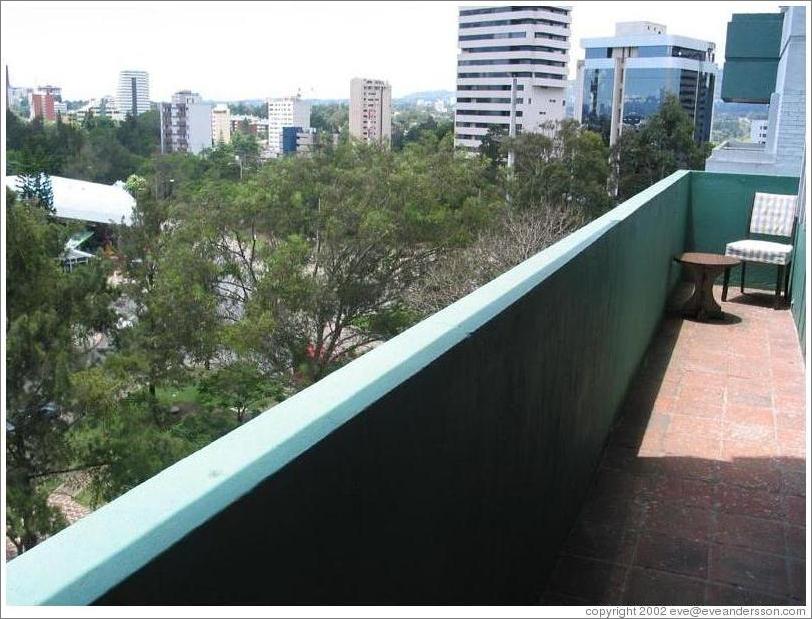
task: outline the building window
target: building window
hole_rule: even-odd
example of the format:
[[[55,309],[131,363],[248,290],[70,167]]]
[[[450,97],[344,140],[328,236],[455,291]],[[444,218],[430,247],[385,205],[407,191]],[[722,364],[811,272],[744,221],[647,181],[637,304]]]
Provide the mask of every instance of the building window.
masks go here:
[[[611,48],[587,48],[585,51],[585,58],[590,59],[607,58],[611,57]]]
[[[496,46],[467,48],[463,48],[462,51],[468,53],[499,52],[524,51],[566,54],[566,50],[559,48],[553,48],[545,46],[535,45],[515,45],[511,46]]]
[[[497,65],[540,65],[560,67],[565,67],[566,63],[564,62],[530,58],[507,58],[505,59],[489,60],[483,59],[459,60],[457,66],[474,66]]]
[[[478,22],[462,23],[459,24],[459,28],[463,29],[479,27],[501,26],[510,25],[546,25],[558,27],[565,29],[569,29],[569,24],[566,22],[558,22],[550,20],[529,18],[522,18],[520,19],[510,19]]]

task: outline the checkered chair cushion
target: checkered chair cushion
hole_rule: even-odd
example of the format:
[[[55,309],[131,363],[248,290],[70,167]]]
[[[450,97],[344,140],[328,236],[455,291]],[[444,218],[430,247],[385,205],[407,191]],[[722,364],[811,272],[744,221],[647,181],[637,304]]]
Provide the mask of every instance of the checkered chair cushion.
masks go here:
[[[755,193],[750,225],[750,233],[776,236],[791,237],[793,226],[796,211],[796,196],[779,194]]]
[[[747,262],[756,262],[780,265],[785,265],[790,262],[793,246],[785,244],[759,240],[747,239],[726,244],[725,255],[735,257]]]

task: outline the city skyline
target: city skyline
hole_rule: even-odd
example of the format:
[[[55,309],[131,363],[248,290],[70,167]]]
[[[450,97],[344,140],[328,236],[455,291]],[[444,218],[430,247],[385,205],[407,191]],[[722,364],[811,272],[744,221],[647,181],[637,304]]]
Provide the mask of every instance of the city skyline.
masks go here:
[[[168,101],[174,91],[191,88],[208,100],[259,99],[300,93],[306,99],[348,99],[350,78],[359,75],[377,76],[392,83],[393,98],[421,90],[454,90],[457,49],[457,7],[498,5],[494,2],[398,2],[377,4],[352,2],[204,3],[191,15],[181,3],[15,2],[3,4],[2,53],[13,86],[33,86],[50,83],[62,86],[67,100],[87,99],[115,93],[119,70],[136,69],[150,72],[150,90],[154,101]],[[569,79],[575,79],[575,62],[582,57],[581,38],[610,35],[617,21],[646,20],[665,24],[670,32],[715,42],[719,62],[724,58],[725,30],[732,12],[775,12],[779,2],[702,2],[702,20],[680,2],[666,2],[645,5],[637,2],[573,2],[557,3],[573,7],[572,39]],[[41,48],[25,44],[29,26],[36,22],[38,35],[51,43]],[[224,11],[238,16],[255,15],[253,19],[241,19],[233,30],[222,29]],[[179,35],[172,25],[183,10],[186,35]],[[296,24],[296,28],[267,28],[280,21]],[[396,23],[398,28],[369,28],[369,24]],[[341,41],[323,49],[312,41],[335,41]],[[421,32],[416,44],[415,32]]]

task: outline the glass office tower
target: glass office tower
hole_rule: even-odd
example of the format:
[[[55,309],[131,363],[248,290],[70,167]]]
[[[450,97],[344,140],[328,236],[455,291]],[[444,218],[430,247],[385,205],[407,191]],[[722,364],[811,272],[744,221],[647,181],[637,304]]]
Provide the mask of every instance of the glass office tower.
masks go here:
[[[657,112],[668,94],[677,95],[681,105],[694,122],[694,137],[696,141],[708,141],[710,137],[713,103],[717,69],[714,63],[714,43],[666,34],[665,26],[645,22],[617,23],[615,36],[582,40],[586,58],[579,67],[580,110],[581,123],[602,134],[607,141],[613,144],[623,130],[642,126],[651,115]]]

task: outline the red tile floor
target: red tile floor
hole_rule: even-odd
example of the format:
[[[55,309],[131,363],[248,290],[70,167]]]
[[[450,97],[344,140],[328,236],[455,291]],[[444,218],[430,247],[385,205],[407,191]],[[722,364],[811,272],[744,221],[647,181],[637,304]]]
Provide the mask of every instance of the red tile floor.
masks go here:
[[[667,317],[651,346],[610,437],[597,475],[580,515],[559,556],[541,601],[545,604],[796,604],[805,602],[805,419],[804,362],[790,311],[773,309],[770,295],[732,291],[722,309],[729,316],[723,323],[703,323]]]

